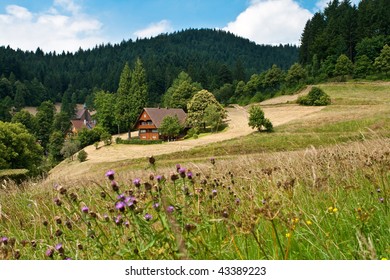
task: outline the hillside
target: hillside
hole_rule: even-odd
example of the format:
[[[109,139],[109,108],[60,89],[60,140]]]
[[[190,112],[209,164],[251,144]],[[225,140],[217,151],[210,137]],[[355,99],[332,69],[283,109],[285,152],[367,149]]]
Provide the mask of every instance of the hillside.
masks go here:
[[[77,103],[84,103],[86,96],[90,95],[94,87],[113,92],[117,91],[119,78],[125,62],[133,64],[136,58],[141,58],[147,74],[151,103],[158,103],[161,96],[181,71],[185,71],[192,77],[193,81],[200,82],[204,88],[211,90],[218,88],[225,83],[234,80],[247,80],[251,74],[263,71],[275,64],[283,69],[287,69],[298,60],[298,48],[294,46],[270,46],[258,45],[248,40],[220,30],[199,29],[191,29],[169,34],[163,34],[151,39],[131,40],[113,45],[109,44],[97,46],[90,50],[80,50],[73,54],[64,52],[60,54],[52,53],[45,54],[39,48],[34,52],[26,52],[5,47],[0,47],[0,76],[5,77],[12,83],[18,80],[24,83],[29,91],[24,98],[27,106],[36,106],[46,99],[60,101],[64,91],[76,92]],[[0,90],[0,99],[5,98],[6,92],[2,84]]]

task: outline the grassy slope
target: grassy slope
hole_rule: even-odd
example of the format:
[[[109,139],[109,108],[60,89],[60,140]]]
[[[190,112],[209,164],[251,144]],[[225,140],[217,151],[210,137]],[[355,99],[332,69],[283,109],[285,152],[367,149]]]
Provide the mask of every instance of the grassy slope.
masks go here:
[[[182,258],[203,259],[378,259],[390,257],[389,237],[390,157],[390,103],[389,84],[327,84],[320,86],[332,97],[334,104],[304,122],[296,121],[276,128],[276,132],[271,134],[260,133],[192,150],[158,157],[155,167],[149,166],[145,159],[119,162],[109,166],[117,171],[116,179],[123,190],[137,192],[132,183],[134,177],[156,185],[156,179],[149,179],[149,174],[163,174],[169,179],[177,163],[193,171],[194,181],[179,179],[174,185],[168,180],[163,184],[161,194],[154,191],[137,193],[139,216],[128,210],[120,214],[130,222],[131,227],[115,226],[113,219],[118,213],[114,206],[116,195],[102,179],[107,166],[104,162],[91,172],[96,178],[75,183],[64,183],[69,192],[77,193],[78,198],[76,202],[40,184],[25,184],[25,191],[6,184],[0,196],[0,235],[16,239],[14,247],[2,244],[0,258],[13,259],[18,251],[23,259],[42,259],[46,250],[61,242],[66,250],[64,254],[54,251],[53,258],[61,259],[64,255],[82,259],[178,259]],[[164,210],[167,205],[176,205],[175,211],[172,215],[151,207],[157,200]],[[79,212],[84,204],[98,214],[97,219]],[[152,221],[146,223],[143,217],[147,212],[153,215]],[[60,207],[53,203],[54,197],[63,201]],[[217,156],[215,166],[207,159]],[[107,220],[103,219],[105,212],[112,216]],[[98,234],[99,239],[88,237],[93,233]],[[193,195],[185,195],[186,186]],[[101,196],[102,191],[108,195],[104,200]],[[74,226],[67,229],[69,223]]]

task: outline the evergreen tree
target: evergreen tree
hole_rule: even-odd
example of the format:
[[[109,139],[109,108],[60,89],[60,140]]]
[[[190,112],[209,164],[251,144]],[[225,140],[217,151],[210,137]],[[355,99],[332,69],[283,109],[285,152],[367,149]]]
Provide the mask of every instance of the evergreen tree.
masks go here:
[[[132,104],[130,104],[131,84],[131,71],[127,62],[122,71],[119,82],[119,85],[115,99],[115,121],[118,127],[118,133],[123,131],[127,131],[129,125],[129,121],[131,121],[132,115]]]
[[[352,74],[353,72],[353,65],[352,61],[345,55],[343,54],[338,57],[335,67],[335,71],[334,72],[335,76],[339,76],[341,80],[341,81],[345,81],[346,77],[347,76]]]
[[[38,107],[36,117],[37,128],[36,133],[37,138],[40,142],[42,147],[46,149],[49,142],[49,138],[52,132],[52,129],[55,112],[55,108],[54,104],[50,101],[45,101]]]
[[[116,99],[114,95],[110,93],[101,91],[95,93],[94,106],[96,109],[96,113],[95,117],[99,126],[105,130],[112,133],[116,132],[117,122],[114,114],[113,113],[116,108]]]
[[[380,54],[375,60],[374,64],[374,68],[379,72],[385,74],[386,77],[389,77],[390,71],[390,49],[389,45],[386,44],[383,48]]]
[[[16,123],[20,123],[24,125],[30,134],[35,135],[35,134],[37,127],[36,119],[32,114],[25,110],[22,110],[13,115],[11,122]]]

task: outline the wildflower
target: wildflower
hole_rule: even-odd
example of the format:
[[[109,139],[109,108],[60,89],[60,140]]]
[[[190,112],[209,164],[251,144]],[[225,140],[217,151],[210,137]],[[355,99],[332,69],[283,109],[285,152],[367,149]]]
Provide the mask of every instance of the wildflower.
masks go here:
[[[170,177],[173,182],[177,180],[178,179],[179,179],[178,175],[174,173],[172,173]]]
[[[263,199],[262,202],[263,206],[264,205],[267,203],[266,199]]]
[[[71,230],[72,230],[72,224],[70,220],[67,220],[65,223],[66,227]]]
[[[154,205],[153,203],[153,207],[155,210],[159,210],[160,208],[160,204],[159,203],[155,203]]]
[[[123,201],[125,199],[125,195],[123,194],[121,194],[117,196],[117,199],[121,201]]]
[[[62,243],[58,243],[55,247],[55,248],[58,252],[63,253],[64,251],[64,249]]]
[[[33,240],[30,242],[32,247],[35,248],[37,246],[37,242],[34,240]]]
[[[104,213],[103,218],[107,223],[109,220],[109,216],[106,214],[105,215]]]
[[[115,172],[112,170],[110,170],[106,172],[105,176],[108,177],[109,180],[112,181],[114,180],[114,176]]]
[[[188,171],[187,176],[188,179],[191,180],[193,179],[193,173],[190,171]]]
[[[176,164],[176,169],[178,172],[181,167],[181,165],[180,164]]]
[[[293,235],[290,233],[286,233],[285,237],[286,235],[286,238],[289,238]]]
[[[377,190],[377,193],[380,193],[381,191],[381,189],[379,187]]]
[[[147,221],[149,221],[153,218],[152,215],[151,215],[147,213],[146,215],[145,213],[144,219]]]
[[[126,197],[124,201],[127,206],[132,209],[134,209],[135,205],[137,201],[135,197],[131,196],[127,197]]]
[[[44,226],[47,226],[48,225],[48,221],[44,220],[43,223]]]
[[[125,227],[130,227],[130,225],[129,221],[125,221],[124,223]]]
[[[62,224],[62,222],[61,217],[57,216],[55,216],[54,219],[57,224]]]
[[[14,258],[16,259],[20,259],[20,251],[19,250],[15,250],[14,254]]]
[[[337,208],[333,208],[332,212],[333,210],[333,214],[334,213],[338,212],[338,209]]]
[[[388,260],[388,259],[384,257],[382,258],[380,259],[382,260]]]
[[[235,200],[236,205],[239,205],[240,204],[240,200],[241,199],[237,198]]]
[[[154,175],[152,174],[149,175],[149,180],[152,181],[154,180]]]
[[[175,209],[174,206],[168,206],[167,208],[167,212],[170,214],[174,212]]]
[[[148,160],[151,165],[154,165],[155,163],[155,158],[153,156],[149,156]]]
[[[139,188],[141,184],[141,180],[138,178],[137,178],[133,180],[133,184],[138,188]]]
[[[121,224],[123,220],[122,221],[122,217],[123,216],[119,215],[115,218],[115,222],[118,226],[119,225]]]
[[[308,221],[307,219],[306,224],[310,226],[311,224],[312,226],[312,223],[309,219]]]
[[[210,163],[213,165],[215,165],[215,158],[213,157],[211,158],[210,159]]]
[[[58,186],[57,189],[58,190],[60,194],[65,195],[67,193],[67,189],[61,186]]]
[[[45,253],[46,257],[50,257],[51,259],[52,255],[53,257],[54,251],[52,248],[48,248],[50,249],[47,249]]]
[[[81,209],[82,212],[84,213],[88,213],[89,212],[89,208],[87,206],[83,206]]]
[[[144,186],[146,191],[150,191],[152,189],[152,185],[150,183],[146,182],[145,181]]]
[[[126,204],[122,201],[120,201],[116,203],[115,208],[120,211],[123,212],[125,209]]]
[[[116,192],[119,190],[119,186],[115,180],[112,180],[111,183],[112,190]]]
[[[8,240],[10,240],[6,237],[2,237],[0,240],[1,242],[0,243],[4,243],[2,244],[6,245],[8,244]]]
[[[384,202],[384,198],[382,197],[378,200],[382,203]]]
[[[197,227],[195,225],[191,224],[187,224],[185,225],[185,229],[187,232],[191,232],[190,231],[195,229]]]
[[[213,189],[212,191],[212,195],[215,196],[217,195],[217,190]]]
[[[222,215],[224,218],[228,218],[229,215],[227,211],[225,209],[222,214]]]
[[[91,211],[90,213],[89,213],[92,218],[97,218],[97,214],[96,213]]]
[[[61,206],[62,204],[61,200],[58,198],[54,198],[54,202],[57,206]]]
[[[103,190],[100,194],[100,196],[104,199],[106,196],[106,194]]]
[[[55,236],[59,237],[60,236],[64,233],[59,229],[57,229],[55,233]]]
[[[333,207],[332,206],[328,208],[328,212],[331,212],[329,213],[333,212]]]
[[[185,178],[186,176],[185,172],[186,174],[186,169],[184,168],[180,168],[178,171],[179,174],[181,178]]]
[[[157,175],[156,178],[158,182],[161,182],[163,180],[163,176],[159,175]]]
[[[83,250],[83,246],[80,242],[79,244],[78,242],[77,247],[79,250]]]
[[[77,194],[72,192],[71,194],[70,192],[70,198],[73,202],[77,202],[78,198]]]

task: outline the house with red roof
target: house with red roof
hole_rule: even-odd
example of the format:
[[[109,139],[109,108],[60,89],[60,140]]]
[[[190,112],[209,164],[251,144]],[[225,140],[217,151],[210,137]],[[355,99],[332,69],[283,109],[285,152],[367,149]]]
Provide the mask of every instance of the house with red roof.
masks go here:
[[[71,126],[70,130],[73,135],[77,135],[82,129],[91,129],[95,127],[96,125],[96,121],[92,119],[91,113],[90,113],[88,109],[84,108],[83,109],[79,109],[76,113],[75,117],[71,120]]]

